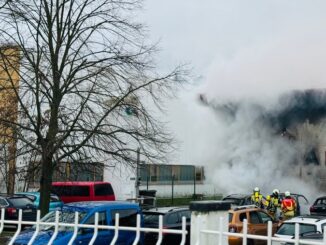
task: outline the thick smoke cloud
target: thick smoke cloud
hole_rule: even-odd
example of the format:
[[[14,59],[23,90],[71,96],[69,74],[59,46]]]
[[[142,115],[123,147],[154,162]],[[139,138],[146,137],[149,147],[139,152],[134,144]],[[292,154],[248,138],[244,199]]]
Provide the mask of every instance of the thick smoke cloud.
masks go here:
[[[318,135],[324,135],[324,123],[326,116],[326,90],[305,90],[288,92],[280,95],[274,104],[265,105],[256,103],[251,100],[242,100],[235,102],[219,103],[213,100],[209,101],[204,95],[200,95],[200,102],[211,108],[216,115],[218,121],[223,122],[220,126],[221,133],[218,138],[217,151],[208,168],[209,177],[224,193],[249,192],[253,186],[260,186],[266,193],[270,192],[276,187],[283,191],[288,190],[299,193],[303,193],[313,199],[319,192],[316,186],[316,175],[318,171],[312,160],[319,161],[310,155],[314,153],[315,147],[319,146],[323,137],[315,137],[314,132]],[[323,125],[313,132],[305,131],[303,125],[307,125],[311,128],[315,125]],[[307,176],[307,169],[311,170],[311,176]]]

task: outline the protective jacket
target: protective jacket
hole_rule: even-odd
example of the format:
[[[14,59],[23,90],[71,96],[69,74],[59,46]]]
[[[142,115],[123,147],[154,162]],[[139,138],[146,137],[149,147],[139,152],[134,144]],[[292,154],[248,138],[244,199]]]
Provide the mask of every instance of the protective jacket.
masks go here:
[[[288,218],[293,217],[295,216],[296,208],[296,203],[294,199],[290,197],[286,197],[288,198],[283,199],[281,205],[282,212],[284,216]]]
[[[281,205],[279,204],[281,204],[279,198],[274,196],[273,195],[268,203],[267,208],[266,208],[269,212],[274,213],[277,211],[277,207],[278,209]]]
[[[254,193],[253,195],[252,193],[251,200],[252,204],[257,205],[255,206],[259,207],[263,208],[263,196],[259,193]]]

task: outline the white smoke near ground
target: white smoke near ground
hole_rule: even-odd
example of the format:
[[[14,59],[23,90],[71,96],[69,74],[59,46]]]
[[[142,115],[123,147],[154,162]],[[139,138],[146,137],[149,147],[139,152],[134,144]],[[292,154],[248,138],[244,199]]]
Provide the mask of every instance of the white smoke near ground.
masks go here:
[[[303,135],[302,128],[306,120],[313,116],[308,113],[307,118],[297,118],[293,111],[293,121],[285,125],[289,130],[295,134],[296,139],[292,140],[287,137],[282,137],[282,125],[272,125],[271,120],[277,123],[277,115],[282,112],[287,113],[286,108],[296,106],[310,112],[311,108],[305,108],[307,101],[301,101],[293,99],[292,92],[313,89],[319,90],[325,88],[326,74],[323,67],[326,63],[326,48],[324,44],[325,36],[319,39],[314,38],[309,39],[303,35],[265,44],[261,47],[247,48],[227,62],[217,62],[210,67],[205,85],[201,90],[204,94],[208,104],[219,123],[218,133],[214,142],[216,150],[203,158],[204,162],[208,162],[207,170],[207,177],[219,188],[222,193],[248,193],[257,185],[266,194],[277,188],[283,192],[288,190],[291,192],[304,194],[312,199],[322,193],[316,184],[318,176],[313,173],[308,176],[303,176],[308,167],[303,165],[304,157],[311,147],[326,146],[322,136],[326,136],[324,120],[325,114],[321,115],[310,127],[318,128],[317,133],[318,137],[313,137],[314,133],[307,130]],[[319,98],[317,93],[314,101],[326,106],[324,94]],[[318,109],[315,113],[319,115]],[[232,108],[236,104],[236,109]]]

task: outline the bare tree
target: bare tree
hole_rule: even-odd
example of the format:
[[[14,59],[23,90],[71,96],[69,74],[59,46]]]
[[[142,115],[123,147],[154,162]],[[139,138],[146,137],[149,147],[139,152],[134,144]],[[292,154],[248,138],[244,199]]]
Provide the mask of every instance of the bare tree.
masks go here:
[[[165,129],[165,125],[153,115],[152,105],[162,109],[162,98],[173,95],[173,91],[176,85],[185,80],[185,72],[181,66],[163,76],[156,73],[153,58],[154,46],[146,46],[143,26],[133,21],[134,11],[141,7],[141,2],[136,0],[16,0],[7,3],[0,11],[0,42],[10,43],[19,49],[21,54],[20,81],[18,87],[14,82],[10,81],[18,102],[19,108],[17,122],[1,119],[2,123],[6,123],[15,129],[15,135],[25,152],[37,152],[41,169],[40,191],[41,195],[40,207],[42,215],[48,212],[52,176],[58,162],[63,161],[94,161],[113,164],[135,164],[137,147],[141,148],[142,157],[152,161],[163,160],[166,152],[171,149],[171,138]],[[10,57],[2,55],[5,64],[10,63]]]

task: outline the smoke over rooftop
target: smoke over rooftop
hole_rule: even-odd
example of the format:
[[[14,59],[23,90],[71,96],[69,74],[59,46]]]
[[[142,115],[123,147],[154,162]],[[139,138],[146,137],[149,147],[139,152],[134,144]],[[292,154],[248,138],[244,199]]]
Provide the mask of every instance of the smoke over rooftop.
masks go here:
[[[217,116],[217,120],[225,122],[218,130],[222,131],[213,163],[209,166],[213,173],[210,177],[214,180],[215,184],[225,192],[251,191],[252,187],[259,186],[268,193],[274,188],[278,188],[283,191],[288,190],[305,194],[313,197],[318,191],[316,185],[317,172],[313,168],[319,163],[318,154],[318,147],[324,144],[323,139],[325,134],[324,125],[326,117],[326,90],[299,90],[281,94],[274,103],[266,105],[257,103],[250,100],[241,100],[222,103],[213,100],[209,101],[204,95],[200,95],[200,101],[211,108]],[[304,176],[306,169],[310,169],[308,179]]]

